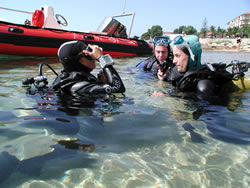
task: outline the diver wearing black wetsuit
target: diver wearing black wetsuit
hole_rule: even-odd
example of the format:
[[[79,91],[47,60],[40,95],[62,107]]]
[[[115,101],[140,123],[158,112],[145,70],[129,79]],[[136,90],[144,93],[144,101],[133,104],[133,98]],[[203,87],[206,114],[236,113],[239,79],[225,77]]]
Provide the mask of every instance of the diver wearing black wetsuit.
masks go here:
[[[95,101],[100,99],[101,100],[114,99],[109,97],[109,94],[116,93],[121,93],[125,92],[125,87],[119,75],[113,66],[113,59],[108,55],[103,55],[102,48],[96,45],[90,45],[88,46],[84,43],[80,41],[73,41],[62,44],[58,51],[58,55],[64,69],[59,76],[48,64],[40,64],[39,71],[39,76],[30,78],[23,81],[23,85],[28,85],[32,84],[36,87],[27,87],[27,93],[31,95],[39,93],[40,97],[35,98],[43,105],[50,104],[53,98],[58,99],[55,103],[60,103],[60,109],[70,114],[77,114],[79,109],[86,106],[90,107],[95,107]],[[43,65],[47,65],[56,75],[58,75],[51,86],[47,87],[48,82],[46,75],[41,74]],[[94,60],[98,60],[102,69],[98,74],[98,78],[90,73],[96,66]],[[87,47],[91,47],[92,51],[87,51]],[[75,108],[75,112],[71,110]]]
[[[237,86],[236,88],[232,81],[234,78],[235,74],[229,73],[231,72],[226,71],[227,65],[225,64],[216,63],[212,64],[206,63],[208,64],[203,65],[199,68],[191,70],[185,73],[181,73],[177,71],[176,67],[173,68],[169,74],[168,79],[179,91],[184,92],[197,92],[197,94],[200,94],[204,96],[225,96],[234,91],[237,90]],[[236,65],[239,66],[241,65]]]
[[[65,93],[69,93],[73,95],[80,96],[88,94],[102,94],[117,93],[121,93],[125,92],[125,88],[123,83],[119,75],[113,66],[113,62],[111,57],[107,55],[102,56],[102,49],[101,53],[98,46],[93,45],[90,47],[94,48],[92,52],[87,51],[87,45],[80,41],[73,41],[62,44],[58,51],[58,55],[62,64],[64,67],[62,74],[58,76],[52,85],[52,89]],[[103,70],[98,74],[98,79],[90,73],[95,67],[95,60],[98,59]],[[96,58],[98,53],[99,58]]]

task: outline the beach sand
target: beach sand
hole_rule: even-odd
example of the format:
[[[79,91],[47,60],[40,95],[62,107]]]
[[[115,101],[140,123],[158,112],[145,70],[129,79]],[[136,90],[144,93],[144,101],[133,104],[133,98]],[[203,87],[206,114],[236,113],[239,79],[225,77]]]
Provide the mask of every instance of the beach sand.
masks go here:
[[[203,50],[210,50],[227,51],[237,51],[250,52],[250,38],[243,38],[240,46],[240,50],[237,49],[237,47],[236,38],[212,38],[214,39],[206,38],[200,38],[200,40],[202,47]],[[168,36],[173,40],[177,35],[181,35],[179,34],[169,34]]]
[[[242,39],[241,46],[240,44],[240,49],[238,50],[237,47],[236,39],[220,38],[211,39],[205,38],[207,39],[200,38],[201,46],[202,44],[202,49],[207,50],[216,50],[229,51],[241,51],[250,52],[250,39]]]

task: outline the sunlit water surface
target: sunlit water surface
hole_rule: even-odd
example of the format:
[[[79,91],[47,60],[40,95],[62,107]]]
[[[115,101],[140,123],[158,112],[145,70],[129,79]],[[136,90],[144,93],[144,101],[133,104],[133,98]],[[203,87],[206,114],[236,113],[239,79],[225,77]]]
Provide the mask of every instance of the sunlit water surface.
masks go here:
[[[126,92],[124,96],[119,94],[112,100],[99,100],[94,103],[87,103],[75,114],[61,109],[57,104],[57,97],[52,95],[50,100],[42,100],[40,95],[31,96],[26,94],[26,88],[22,86],[22,79],[38,75],[38,67],[41,62],[49,63],[58,73],[62,68],[57,59],[15,59],[4,56],[0,60],[0,172],[0,187],[94,187],[113,188],[124,187],[128,188],[143,187],[173,188],[196,187],[240,187],[247,188],[250,183],[250,162],[249,158],[250,128],[250,95],[248,91],[234,94],[230,102],[226,105],[210,105],[206,103],[169,97],[151,97],[153,91],[167,91],[170,86],[166,83],[143,76],[134,67],[143,57],[116,59],[115,65],[126,86]],[[203,62],[229,62],[234,59],[250,62],[250,53],[203,51]],[[48,75],[49,84],[55,77],[49,69],[45,68],[44,73]],[[245,76],[250,78],[249,72]]]

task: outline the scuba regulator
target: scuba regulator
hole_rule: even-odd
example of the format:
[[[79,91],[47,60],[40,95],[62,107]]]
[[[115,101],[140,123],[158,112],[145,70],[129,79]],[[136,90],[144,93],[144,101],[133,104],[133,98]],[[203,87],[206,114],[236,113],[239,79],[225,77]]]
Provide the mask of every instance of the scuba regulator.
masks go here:
[[[39,88],[43,88],[47,86],[48,82],[47,77],[46,75],[43,75],[42,70],[43,65],[45,65],[51,69],[55,74],[57,77],[58,75],[54,70],[52,67],[45,63],[41,63],[39,67],[39,72],[38,76],[34,77],[28,78],[22,81],[23,85],[29,85],[34,84],[35,87],[39,89]]]

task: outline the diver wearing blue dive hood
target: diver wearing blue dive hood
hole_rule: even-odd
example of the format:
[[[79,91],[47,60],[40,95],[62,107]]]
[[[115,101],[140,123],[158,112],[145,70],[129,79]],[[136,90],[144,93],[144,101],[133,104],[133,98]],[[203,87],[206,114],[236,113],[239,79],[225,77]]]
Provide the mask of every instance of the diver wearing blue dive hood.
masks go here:
[[[249,63],[243,62],[234,62],[230,64],[225,64],[217,63],[211,64],[207,63],[203,65],[201,63],[201,57],[202,51],[198,36],[190,35],[185,37],[178,36],[173,40],[172,47],[174,57],[173,62],[176,65],[169,72],[166,79],[176,87],[177,91],[188,93],[189,92],[197,92],[198,95],[192,95],[199,98],[214,96],[225,96],[234,91],[238,90],[242,88],[240,85],[235,82],[240,78],[244,77],[244,72],[248,70]],[[244,81],[246,90],[249,86],[249,84],[246,79]],[[190,97],[191,95],[182,94],[181,97]],[[157,96],[162,96],[156,92],[152,95]],[[230,71],[227,70],[230,67],[234,68]]]
[[[157,36],[152,40],[153,48],[153,56],[150,57],[142,61],[135,66],[140,69],[141,69],[146,72],[151,72],[155,74],[156,75],[158,71],[158,77],[160,80],[164,80],[165,77],[164,76],[165,72],[173,65],[172,62],[172,57],[170,47],[170,43],[171,41],[169,37],[167,36]]]

